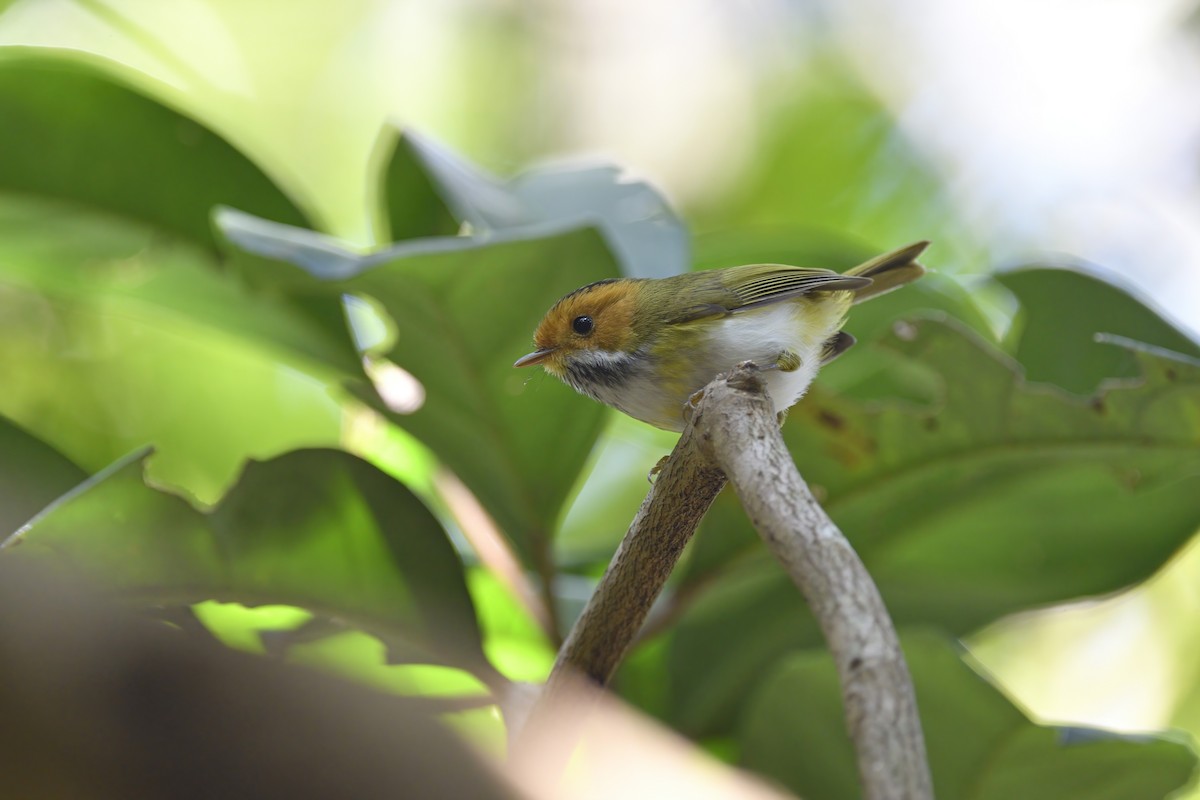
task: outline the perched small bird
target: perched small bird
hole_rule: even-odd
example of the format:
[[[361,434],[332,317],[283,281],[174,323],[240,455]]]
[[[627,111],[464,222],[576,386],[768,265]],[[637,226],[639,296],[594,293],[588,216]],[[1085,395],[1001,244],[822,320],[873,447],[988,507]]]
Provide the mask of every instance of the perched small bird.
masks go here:
[[[516,367],[539,365],[581,393],[659,428],[681,432],[685,423],[684,404],[718,374],[748,360],[767,370],[766,387],[777,411],[787,410],[801,398],[821,367],[854,344],[854,337],[840,330],[851,305],[911,282],[925,273],[916,259],[930,243],[924,241],[884,254],[844,273],[776,264],[749,265],[688,273],[661,279],[611,279],[589,284],[564,296],[548,311],[534,334],[535,350],[514,362]]]

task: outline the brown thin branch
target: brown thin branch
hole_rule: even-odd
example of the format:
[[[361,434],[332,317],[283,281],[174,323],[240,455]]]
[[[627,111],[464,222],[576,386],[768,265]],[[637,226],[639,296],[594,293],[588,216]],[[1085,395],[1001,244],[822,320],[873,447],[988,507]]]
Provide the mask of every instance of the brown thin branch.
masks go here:
[[[561,649],[545,691],[552,694],[559,674],[568,669],[584,675],[599,685],[605,685],[624,656],[699,523],[726,481],[723,474],[702,451],[690,426],[684,432],[650,490],[600,582]]]
[[[512,753],[518,761],[536,751],[541,770],[560,772],[574,744],[560,737],[559,763],[549,764],[546,750],[531,743],[546,739],[535,732],[554,727],[556,706],[582,696],[571,688],[582,675],[598,686],[606,685],[632,643],[694,531],[726,481],[723,474],[702,451],[689,424],[656,479],[603,576],[561,648],[547,683],[527,713],[518,712],[508,717]]]

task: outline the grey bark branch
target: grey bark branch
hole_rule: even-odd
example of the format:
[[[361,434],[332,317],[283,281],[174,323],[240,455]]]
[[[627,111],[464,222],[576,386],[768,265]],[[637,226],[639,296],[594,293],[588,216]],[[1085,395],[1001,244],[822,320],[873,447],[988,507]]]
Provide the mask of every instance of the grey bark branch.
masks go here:
[[[830,648],[840,679],[847,727],[856,748],[863,796],[869,800],[924,800],[934,796],[912,681],[896,633],[877,588],[852,546],[816,501],[800,475],[779,433],[771,404],[756,373],[735,371],[728,380],[709,384],[702,413],[693,421],[697,434],[728,479],[767,546],[806,598]]]
[[[728,477],[757,530],[807,600],[829,644],[841,681],[847,726],[856,750],[865,800],[927,800],[933,796],[914,691],[897,636],[875,584],[847,540],[820,507],[799,474],[783,442],[772,405],[755,366],[743,365],[709,383],[680,439],[626,534],[601,582],[562,647],[546,685],[521,729],[536,728],[566,693],[573,675],[581,674],[605,686],[633,640],[693,532]]]

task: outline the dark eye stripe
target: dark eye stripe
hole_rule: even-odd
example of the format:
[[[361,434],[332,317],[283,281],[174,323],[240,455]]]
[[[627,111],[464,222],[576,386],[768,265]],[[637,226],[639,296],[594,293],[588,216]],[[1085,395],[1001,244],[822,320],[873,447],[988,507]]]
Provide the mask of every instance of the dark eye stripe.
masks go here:
[[[591,317],[584,315],[575,318],[572,322],[572,328],[576,334],[583,336],[590,335],[594,328],[594,323]]]

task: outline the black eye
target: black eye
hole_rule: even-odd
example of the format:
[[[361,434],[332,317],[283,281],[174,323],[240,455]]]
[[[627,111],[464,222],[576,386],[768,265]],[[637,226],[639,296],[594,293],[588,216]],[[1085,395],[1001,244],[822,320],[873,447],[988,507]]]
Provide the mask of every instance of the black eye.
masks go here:
[[[591,317],[584,315],[575,318],[572,322],[572,328],[576,334],[583,336],[590,335],[594,328],[594,323]]]

